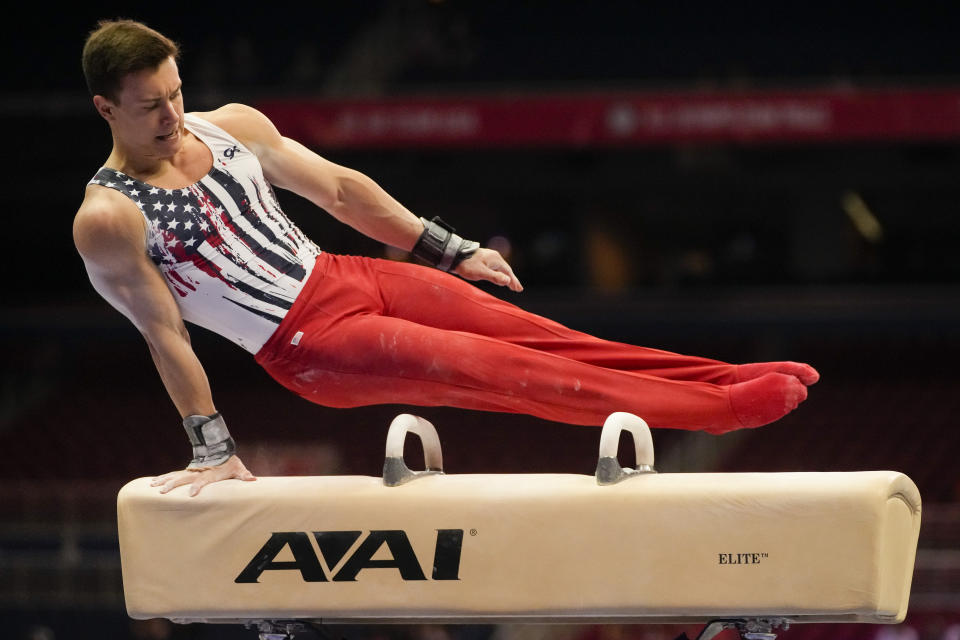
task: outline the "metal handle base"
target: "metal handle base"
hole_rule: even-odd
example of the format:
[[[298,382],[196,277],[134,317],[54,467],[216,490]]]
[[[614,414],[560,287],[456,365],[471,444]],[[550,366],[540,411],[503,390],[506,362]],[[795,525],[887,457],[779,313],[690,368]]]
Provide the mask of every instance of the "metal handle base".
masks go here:
[[[386,486],[398,486],[425,475],[443,474],[442,452],[438,434],[435,428],[429,421],[411,414],[400,414],[392,422],[388,431],[383,472],[383,481]],[[413,433],[420,438],[423,447],[425,462],[425,471],[411,471],[402,458],[407,433]]]
[[[595,474],[598,485],[608,485],[615,484],[629,477],[656,472],[653,466],[654,460],[653,443],[649,427],[645,421],[637,416],[626,412],[615,412],[608,417],[602,428],[598,463]],[[617,457],[620,435],[623,430],[629,431],[633,437],[635,447],[636,467],[633,469],[620,467]]]

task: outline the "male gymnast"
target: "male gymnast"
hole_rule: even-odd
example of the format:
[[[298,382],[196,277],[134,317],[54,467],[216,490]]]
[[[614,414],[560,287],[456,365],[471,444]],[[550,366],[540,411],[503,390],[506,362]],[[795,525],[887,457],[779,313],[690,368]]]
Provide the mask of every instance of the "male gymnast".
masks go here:
[[[191,347],[184,320],[208,328],[245,348],[276,381],[308,400],[331,408],[393,403],[521,413],[573,424],[600,425],[613,410],[641,414],[651,426],[703,430],[716,434],[771,423],[796,408],[819,375],[810,365],[793,362],[734,364],[598,339],[522,310],[464,281],[486,280],[519,292],[523,287],[501,254],[462,238],[440,220],[416,217],[364,174],[329,162],[295,141],[282,136],[268,118],[249,106],[229,104],[210,112],[185,114],[176,43],[139,22],[102,21],[86,40],[81,61],[94,106],[111,128],[113,151],[88,185],[74,223],[74,239],[94,288],[141,331],[168,394],[182,416],[194,457],[185,468],[153,479],[162,493],[186,484],[193,496],[209,483],[230,478],[255,479],[237,455],[235,443],[214,404],[205,371]],[[366,236],[411,253],[433,267],[323,252],[282,213],[272,186],[296,192]]]

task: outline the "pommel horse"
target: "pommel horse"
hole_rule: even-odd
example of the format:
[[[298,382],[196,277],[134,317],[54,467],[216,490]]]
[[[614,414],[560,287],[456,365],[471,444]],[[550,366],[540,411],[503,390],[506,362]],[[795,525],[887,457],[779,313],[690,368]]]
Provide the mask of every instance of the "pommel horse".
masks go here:
[[[290,638],[302,620],[344,623],[571,623],[576,622],[707,623],[698,640],[708,640],[724,629],[735,628],[745,640],[774,640],[776,631],[794,623],[827,622],[899,623],[906,615],[920,522],[921,498],[913,481],[893,471],[774,473],[656,473],[651,433],[642,418],[615,412],[602,428],[596,474],[444,474],[439,436],[430,422],[408,414],[399,415],[389,427],[383,476],[264,477],[253,483],[227,481],[211,485],[193,499],[183,487],[161,496],[145,477],[129,482],[118,494],[119,537],[126,608],[133,619],[163,617],[178,622],[230,622],[257,626],[262,639]],[[403,450],[409,432],[420,437],[426,468],[414,472],[404,463]],[[616,456],[622,431],[632,433],[637,467],[622,468]]]

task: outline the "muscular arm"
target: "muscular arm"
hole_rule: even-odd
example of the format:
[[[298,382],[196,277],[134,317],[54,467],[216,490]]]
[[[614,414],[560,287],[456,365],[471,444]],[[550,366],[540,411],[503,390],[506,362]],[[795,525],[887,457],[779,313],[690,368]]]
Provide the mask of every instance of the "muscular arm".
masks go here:
[[[158,270],[146,255],[144,225],[141,215],[127,199],[104,188],[88,187],[87,196],[74,221],[74,239],[94,288],[114,307],[126,316],[144,336],[154,362],[167,391],[182,417],[190,415],[210,415],[216,412],[206,374],[193,350],[178,307]],[[162,486],[162,493],[184,484],[191,484],[190,494],[195,496],[205,484],[228,478],[255,479],[236,455],[221,465],[207,469],[174,472],[155,479],[154,486]]]
[[[254,109],[241,105],[229,105],[206,116],[234,135],[257,155],[268,181],[277,186],[294,192],[308,199],[341,221],[367,236],[386,244],[408,251],[412,249],[423,231],[423,225],[418,218],[379,186],[376,182],[359,172],[328,161],[294,140],[282,136],[267,117]],[[460,263],[454,272],[469,280],[485,279],[520,292],[522,287],[506,261],[497,251],[481,249],[470,258]]]
[[[412,249],[423,229],[423,225],[416,216],[400,204],[371,179],[361,173],[326,160],[296,141],[282,136],[269,119],[254,109],[241,104],[228,105],[209,115],[211,120],[231,133],[252,150],[262,165],[265,176],[271,184],[294,192],[308,199],[341,221],[373,239],[408,251]]]
[[[74,237],[77,248],[84,261],[91,282],[100,295],[132,322],[145,338],[154,362],[167,391],[182,417],[193,414],[209,414],[216,413],[206,375],[192,348],[178,308],[158,269],[149,259],[145,250],[144,222],[131,203],[120,201],[108,194],[92,194],[78,213],[74,225]]]

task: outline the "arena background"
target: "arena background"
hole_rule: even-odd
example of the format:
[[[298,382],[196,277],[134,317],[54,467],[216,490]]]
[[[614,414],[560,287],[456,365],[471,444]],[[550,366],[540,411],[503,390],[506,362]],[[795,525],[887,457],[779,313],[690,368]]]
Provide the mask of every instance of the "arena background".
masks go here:
[[[420,216],[441,215],[468,236],[505,248],[527,291],[495,293],[579,329],[613,339],[740,362],[791,358],[815,364],[823,377],[797,412],[766,428],[719,437],[665,430],[654,432],[661,472],[897,469],[912,476],[924,499],[924,514],[909,619],[901,626],[817,625],[793,627],[782,638],[960,638],[960,377],[956,364],[960,355],[960,58],[956,43],[960,12],[946,4],[722,5],[711,3],[559,3],[413,1],[280,3],[258,8],[197,3],[150,8],[104,3],[87,10],[26,5],[27,18],[6,21],[4,82],[0,94],[6,144],[0,420],[0,632],[4,638],[254,638],[243,628],[130,621],[123,607],[114,513],[116,491],[129,479],[181,467],[188,452],[176,411],[165,395],[139,335],[92,292],[71,242],[71,222],[86,183],[110,152],[109,130],[94,112],[79,72],[82,40],[100,17],[139,18],[180,42],[186,107],[201,112],[231,101],[257,105],[324,156],[367,173]],[[198,328],[191,332],[221,408],[256,474],[379,474],[386,426],[404,405],[333,411],[310,405],[279,388],[240,350]],[[526,418],[443,409],[415,409],[439,428],[448,472],[593,472],[599,431]],[[677,627],[448,627],[330,628],[331,636],[350,638],[673,638]],[[288,214],[327,251],[395,257],[294,195],[278,193]]]

